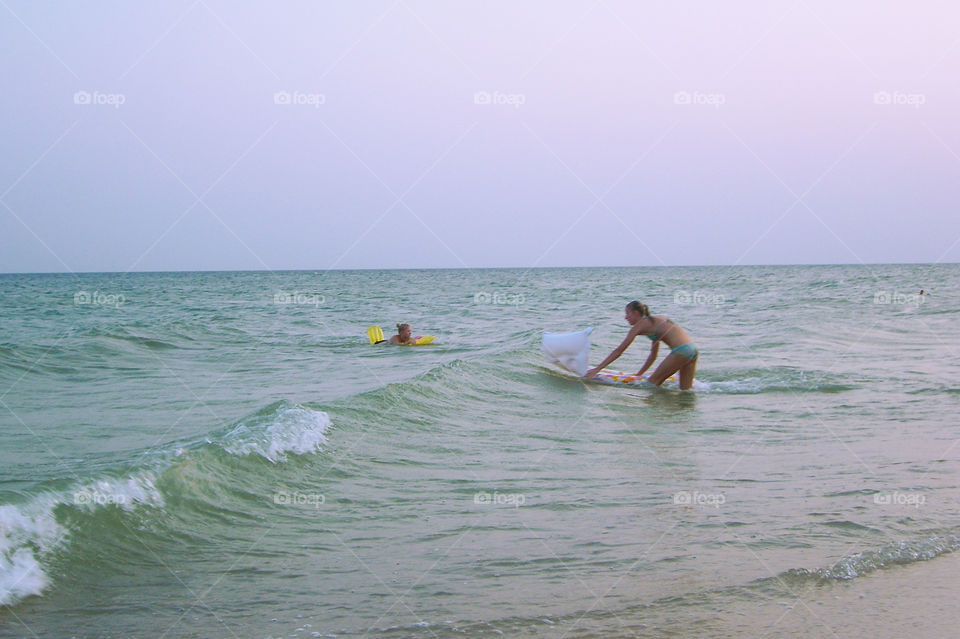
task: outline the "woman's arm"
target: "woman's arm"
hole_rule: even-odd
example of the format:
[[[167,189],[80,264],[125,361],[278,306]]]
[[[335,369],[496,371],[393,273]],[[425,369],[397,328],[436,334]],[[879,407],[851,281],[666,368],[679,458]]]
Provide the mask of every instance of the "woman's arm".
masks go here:
[[[601,364],[589,370],[584,376],[584,378],[589,378],[593,377],[601,370],[621,356],[626,349],[632,343],[635,338],[637,333],[632,328],[621,344],[617,347],[605,358]]]
[[[640,370],[635,375],[640,376],[649,369],[656,360],[658,354],[659,346],[659,340],[652,343],[650,353],[647,359]]]

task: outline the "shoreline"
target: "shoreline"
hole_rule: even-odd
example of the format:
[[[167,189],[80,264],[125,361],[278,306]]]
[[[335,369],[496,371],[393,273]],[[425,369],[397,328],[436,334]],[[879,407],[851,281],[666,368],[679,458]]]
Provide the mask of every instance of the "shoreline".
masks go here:
[[[908,632],[913,639],[937,638],[955,636],[960,620],[960,610],[956,606],[956,591],[960,578],[960,554],[955,552],[905,566],[894,566],[878,570],[852,580],[835,582],[828,585],[814,585],[780,597],[772,597],[761,603],[743,602],[722,613],[716,625],[722,636],[761,636],[771,639],[805,636],[811,639],[833,639],[846,636],[900,639]]]

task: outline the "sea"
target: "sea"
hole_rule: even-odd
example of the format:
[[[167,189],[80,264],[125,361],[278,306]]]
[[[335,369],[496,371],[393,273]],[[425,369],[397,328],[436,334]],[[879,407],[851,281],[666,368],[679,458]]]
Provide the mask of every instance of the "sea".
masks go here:
[[[0,637],[154,638],[407,637],[854,637],[875,626],[878,636],[936,636],[935,623],[955,633],[960,539],[960,267],[956,264],[419,270],[0,274]],[[603,386],[582,380],[548,362],[541,349],[541,334],[593,328],[591,361],[596,364],[625,337],[624,305],[635,298],[686,328],[701,350],[694,389]],[[372,346],[364,331],[379,324],[389,336],[399,321],[436,340],[425,347]],[[635,372],[649,353],[650,341],[639,338],[611,368]]]

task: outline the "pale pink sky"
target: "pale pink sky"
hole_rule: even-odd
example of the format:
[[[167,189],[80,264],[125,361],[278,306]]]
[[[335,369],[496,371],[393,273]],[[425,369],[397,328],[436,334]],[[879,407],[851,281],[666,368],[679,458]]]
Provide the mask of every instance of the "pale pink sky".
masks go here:
[[[0,268],[2,272],[215,269],[282,269],[960,261],[960,88],[960,12],[953,3],[816,2],[664,3],[616,2],[439,2],[243,3],[209,0],[166,2],[161,5],[4,2],[0,5],[0,131]]]

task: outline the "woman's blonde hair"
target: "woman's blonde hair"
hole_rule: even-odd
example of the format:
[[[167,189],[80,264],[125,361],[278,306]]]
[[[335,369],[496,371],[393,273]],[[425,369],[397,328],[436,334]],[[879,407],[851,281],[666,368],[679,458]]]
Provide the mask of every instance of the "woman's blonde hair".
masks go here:
[[[650,312],[648,307],[638,301],[634,300],[627,304],[626,308],[632,311],[639,311],[643,317],[650,317]]]

